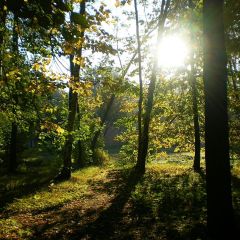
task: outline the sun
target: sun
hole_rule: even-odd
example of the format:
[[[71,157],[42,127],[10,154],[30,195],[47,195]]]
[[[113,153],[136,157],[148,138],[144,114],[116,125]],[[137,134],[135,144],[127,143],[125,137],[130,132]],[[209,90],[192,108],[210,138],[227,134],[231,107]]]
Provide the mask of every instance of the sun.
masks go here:
[[[158,63],[160,67],[165,68],[171,69],[178,68],[184,66],[189,50],[187,46],[185,41],[180,36],[174,35],[170,35],[172,36],[167,36],[163,38],[159,45],[158,50]]]

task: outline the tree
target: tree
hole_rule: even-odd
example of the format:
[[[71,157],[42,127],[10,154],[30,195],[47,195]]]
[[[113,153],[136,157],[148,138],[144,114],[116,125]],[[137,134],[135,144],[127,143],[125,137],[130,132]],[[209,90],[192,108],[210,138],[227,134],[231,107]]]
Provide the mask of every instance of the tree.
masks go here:
[[[141,48],[140,35],[139,26],[138,11],[137,0],[134,0],[135,15],[136,27],[137,48],[138,54],[138,65],[139,83],[139,93],[138,112],[138,160],[139,162],[141,157],[142,141],[142,111],[143,93],[143,88],[142,71],[142,67]]]
[[[17,123],[15,120],[12,122],[11,133],[9,149],[9,160],[8,169],[10,172],[14,172],[16,169],[18,164],[17,161],[17,144],[18,128]],[[12,43],[13,44],[12,49],[13,52],[16,57],[17,59],[18,57],[19,50],[18,43],[19,38],[18,33],[18,18],[16,14],[14,14],[13,26]],[[18,97],[16,92],[15,94],[13,94],[13,99],[16,105],[18,104]],[[13,110],[13,114],[16,115],[15,108]],[[16,91],[17,91],[17,82],[15,83],[16,87]]]
[[[193,113],[194,129],[194,161],[193,165],[194,171],[198,172],[200,169],[200,153],[201,147],[200,134],[199,117],[198,110],[198,106],[197,93],[198,95],[196,83],[194,56],[194,49],[192,49],[190,56],[190,62],[191,68],[189,77],[190,79],[191,90],[192,98],[192,109]],[[194,10],[193,0],[189,0],[189,6],[192,11]],[[191,40],[193,41],[194,37],[194,34],[192,28],[190,28],[191,34]],[[193,18],[191,18],[191,22],[193,22]],[[192,43],[192,48],[193,48],[193,42]]]
[[[157,75],[158,61],[158,55],[154,56],[152,70],[150,80],[147,97],[145,113],[143,119],[142,143],[142,147],[140,156],[141,156],[138,160],[136,166],[137,170],[141,172],[145,172],[145,169],[146,159],[148,151],[149,133],[149,128],[153,104],[153,100],[156,82]],[[163,31],[170,5],[170,0],[164,1],[166,0],[163,0],[161,4],[161,11],[159,16],[158,25],[156,48],[157,49],[158,44],[162,36]]]
[[[240,129],[240,124],[239,120],[240,116],[240,93],[239,88],[240,84],[239,80],[240,73],[238,65],[239,57],[240,53],[239,40],[240,29],[239,22],[240,18],[239,13],[240,9],[240,5],[238,1],[229,0],[225,2],[224,15],[224,20],[226,45],[228,61],[228,92],[229,106],[230,144],[230,155],[232,159],[239,158],[240,154],[240,149],[239,145],[240,141],[239,139]]]
[[[71,161],[73,142],[73,134],[75,119],[77,111],[78,94],[76,90],[76,87],[79,82],[80,66],[82,64],[80,64],[82,56],[82,49],[84,34],[85,29],[84,24],[81,25],[80,38],[81,43],[79,48],[77,50],[76,55],[70,54],[70,69],[71,75],[69,85],[69,90],[68,113],[68,117],[66,131],[67,129],[67,134],[65,142],[63,149],[63,168],[61,173],[60,174],[61,178],[65,179],[69,179],[71,176],[71,169],[72,161]],[[82,0],[80,4],[80,17],[84,18],[86,4],[86,0]],[[71,12],[70,18],[72,24],[74,21],[74,12]],[[80,59],[79,60],[79,62],[74,62],[74,58]]]
[[[230,162],[229,155],[228,110],[227,101],[227,73],[226,66],[227,62],[224,37],[223,12],[223,1],[205,0],[203,7],[203,20],[204,42],[204,80],[205,102],[205,141],[206,173],[207,207],[207,226],[209,235],[215,239],[233,239],[233,231],[234,225],[232,201],[231,188]]]
[[[17,150],[20,144],[23,145],[23,141],[17,141],[19,133],[27,130],[34,120],[35,116],[34,110],[36,101],[40,94],[37,94],[43,85],[48,89],[48,82],[49,78],[40,73],[39,69],[41,64],[37,64],[33,63],[33,59],[37,55],[40,62],[40,54],[42,58],[42,52],[45,52],[45,57],[50,52],[45,49],[49,47],[49,37],[48,30],[60,24],[64,19],[64,15],[63,11],[67,9],[66,5],[61,1],[46,3],[34,0],[29,3],[26,1],[4,1],[0,0],[0,14],[1,22],[0,27],[1,31],[0,44],[1,58],[0,62],[1,100],[1,109],[6,114],[8,119],[11,123],[11,133],[6,138],[9,145],[8,149],[9,171],[14,172],[18,166],[17,158],[19,158]],[[32,35],[38,35],[36,39],[30,41]],[[48,91],[45,91],[42,95],[47,95]],[[33,89],[35,84],[39,88]],[[45,20],[49,21],[47,25]],[[31,55],[31,60],[28,56]],[[35,43],[38,42],[39,46]]]

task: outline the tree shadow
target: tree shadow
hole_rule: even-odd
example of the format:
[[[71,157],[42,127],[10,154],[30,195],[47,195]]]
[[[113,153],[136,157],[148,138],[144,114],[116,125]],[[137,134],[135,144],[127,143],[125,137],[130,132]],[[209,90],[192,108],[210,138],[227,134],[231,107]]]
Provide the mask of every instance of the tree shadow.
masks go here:
[[[143,178],[141,174],[129,169],[108,171],[107,176],[102,179],[89,179],[90,191],[86,197],[77,199],[58,208],[46,209],[37,213],[44,221],[34,222],[32,225],[33,234],[31,239],[92,239],[96,240],[119,239],[140,239],[153,239],[186,240],[207,239],[206,224],[206,206],[205,177],[204,173],[196,174],[190,168],[178,173],[172,174],[162,171],[148,169]],[[238,178],[233,178],[233,185],[235,189],[239,187],[240,181]]]
[[[78,232],[69,238],[72,239],[84,239],[86,236],[91,239],[111,239],[115,233],[118,227],[119,222],[123,219],[123,210],[130,197],[132,192],[134,191],[135,187],[142,177],[144,175],[134,170],[132,170],[127,178],[124,183],[120,185],[115,198],[111,201],[111,205],[106,209],[102,211],[97,219],[93,222],[84,227]],[[112,187],[117,182],[111,182]],[[111,188],[106,188],[109,189]]]
[[[190,169],[176,176],[169,176],[167,173],[162,176],[152,177],[152,173],[145,176],[144,184],[147,185],[142,187],[142,189],[138,189],[138,195],[133,199],[131,217],[136,219],[135,226],[138,226],[141,239],[165,239],[174,240],[207,239],[205,222],[206,213],[204,209],[206,209],[206,200],[204,191],[205,187],[204,176],[194,174]]]
[[[39,175],[36,173],[32,173],[34,174],[28,174],[28,175],[24,180],[25,183],[14,186],[10,189],[9,190],[4,188],[0,189],[0,211],[4,209],[7,205],[11,203],[17,198],[19,198],[35,193],[41,189],[48,187],[49,184],[52,178],[52,177],[45,178],[47,177],[43,175]],[[20,178],[25,175],[22,173],[15,173],[17,174],[16,176]],[[53,175],[54,176],[55,172]]]
[[[142,174],[140,174],[134,170],[128,171],[117,170],[109,172],[108,177],[111,181],[103,182],[91,182],[94,189],[98,192],[114,195],[113,199],[110,201],[110,205],[106,208],[106,204],[96,208],[90,206],[87,210],[82,212],[80,207],[75,208],[74,211],[54,211],[49,214],[56,214],[56,219],[59,219],[51,224],[43,225],[40,229],[36,230],[33,239],[47,239],[47,232],[52,230],[50,229],[58,228],[58,230],[51,234],[50,239],[62,239],[64,235],[64,239],[92,239],[96,240],[116,239],[116,233],[119,229],[119,225],[124,215],[124,209],[135,187],[142,177]],[[68,234],[66,231],[68,229]]]
[[[111,201],[109,207],[103,206],[93,209],[89,208],[83,214],[77,215],[79,209],[72,212],[60,212],[61,220],[51,225],[44,227],[44,231],[59,226],[60,230],[56,233],[52,234],[50,239],[58,239],[64,237],[64,239],[92,239],[96,240],[119,239],[159,239],[160,235],[164,239],[175,240],[206,239],[206,232],[205,223],[200,219],[204,214],[201,209],[205,204],[205,200],[203,195],[199,196],[199,189],[197,189],[197,182],[189,189],[189,184],[193,184],[187,171],[182,174],[172,177],[163,176],[156,178],[152,178],[152,173],[147,172],[143,179],[142,175],[132,171],[131,172],[120,170],[122,171],[110,171],[107,178],[111,180],[106,182],[100,181],[91,183],[94,190],[94,194],[103,193],[116,196]],[[134,191],[137,184],[142,179],[142,184],[138,187],[137,191]],[[153,201],[152,200],[151,194],[158,194]],[[72,231],[66,234],[66,229]],[[202,185],[204,181],[200,175]],[[46,239],[46,237],[40,238],[34,239]],[[179,183],[181,183],[181,187],[179,190]],[[201,189],[205,186],[200,186]]]
[[[59,164],[57,156],[48,151],[44,150],[37,150],[35,149],[30,152],[25,153],[20,162],[18,168],[15,173],[10,174],[6,172],[6,169],[0,169],[0,211],[4,210],[5,206],[13,202],[17,198],[19,198],[35,193],[41,189],[47,188],[50,182],[56,174],[59,168]]]

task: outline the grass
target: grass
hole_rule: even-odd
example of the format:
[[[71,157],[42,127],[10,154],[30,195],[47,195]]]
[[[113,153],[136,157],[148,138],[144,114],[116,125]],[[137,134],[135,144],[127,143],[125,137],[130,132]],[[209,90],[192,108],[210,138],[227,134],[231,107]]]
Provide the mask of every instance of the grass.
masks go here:
[[[171,159],[160,162],[148,163],[146,174],[142,176],[133,174],[128,166],[121,167],[118,163],[116,168],[113,163],[100,167],[90,167],[74,172],[72,178],[68,181],[56,184],[45,185],[35,191],[24,194],[4,205],[0,214],[0,239],[105,239],[185,239],[206,239],[206,198],[204,174],[193,173],[191,166],[191,162],[180,157],[179,162]],[[233,197],[236,214],[240,215],[240,193],[239,189],[240,165],[236,163],[233,169]],[[16,179],[20,176],[15,176],[16,183],[11,179],[12,183],[8,186],[20,184]],[[28,178],[20,175],[21,185]]]
[[[60,162],[58,156],[49,153],[43,150],[30,149],[23,154],[21,163],[18,168],[16,173],[12,174],[5,174],[4,169],[0,169],[0,212],[7,203],[12,202],[16,198],[20,198],[25,195],[36,191],[40,188],[48,184],[51,179],[56,175],[60,166]]]
[[[25,213],[30,211],[36,213],[34,212],[39,212],[60,207],[65,204],[76,199],[79,199],[83,197],[88,195],[89,189],[88,190],[89,185],[88,182],[96,180],[104,177],[104,173],[97,167],[90,167],[73,173],[72,178],[68,181],[63,182],[58,184],[53,184],[53,183],[37,192],[33,194],[28,195],[16,200],[5,208],[5,211],[10,212],[14,212]]]

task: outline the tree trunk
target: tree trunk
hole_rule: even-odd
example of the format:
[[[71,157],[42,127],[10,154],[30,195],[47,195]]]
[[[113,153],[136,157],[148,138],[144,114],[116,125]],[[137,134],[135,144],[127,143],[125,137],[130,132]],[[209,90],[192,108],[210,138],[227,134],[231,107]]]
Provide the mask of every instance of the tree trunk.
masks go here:
[[[18,164],[17,163],[17,136],[18,128],[16,122],[13,122],[12,124],[10,140],[9,151],[9,158],[8,171],[11,172],[15,172]]]
[[[72,160],[71,162],[72,149],[73,139],[72,132],[74,129],[74,125],[76,113],[77,101],[78,100],[77,93],[72,91],[74,90],[70,87],[69,90],[69,100],[68,113],[68,117],[67,130],[68,134],[66,137],[64,148],[63,157],[63,168],[62,175],[63,179],[69,179],[71,176],[71,170]]]
[[[137,57],[138,51],[135,51],[130,60],[127,66],[126,67],[122,72],[121,78],[122,76],[123,80],[127,74],[128,71],[131,66],[131,65],[135,59],[136,55]],[[112,107],[115,97],[115,96],[113,93],[110,99],[110,102],[108,103],[111,103],[107,105],[109,105],[109,110],[107,107],[106,111],[110,111]],[[96,142],[97,144],[98,138],[99,137],[101,132],[97,132],[94,136],[92,142]],[[147,36],[148,36],[154,31],[152,30],[149,32],[143,37],[142,41],[143,43],[145,39],[146,41]],[[92,149],[94,148],[95,150],[96,144],[94,143],[91,145],[93,146]],[[111,99],[114,98],[113,101]],[[141,46],[141,43],[140,44]]]
[[[76,91],[75,92],[72,86],[70,86],[69,89],[69,98],[68,115],[67,130],[68,134],[65,141],[63,152],[63,168],[61,173],[60,174],[59,178],[65,179],[69,179],[71,176],[71,169],[72,163],[71,159],[72,153],[73,138],[72,133],[74,129],[74,126],[77,109],[78,95]],[[74,85],[79,82],[80,66],[81,65],[75,64],[73,62],[74,56],[70,54],[70,62],[71,80],[73,84]],[[83,15],[85,14],[85,7],[86,1],[84,0],[80,2],[80,14]],[[82,55],[82,46],[81,46],[77,55],[79,57],[83,56]],[[81,36],[82,39],[84,36],[84,29],[82,29]]]
[[[149,128],[151,116],[151,113],[153,105],[153,98],[156,82],[156,71],[153,70],[148,91],[146,107],[146,111],[143,119],[143,123],[142,142],[142,148],[140,153],[140,157],[138,159],[136,166],[137,171],[144,173],[145,171],[146,159],[148,150],[149,136]]]
[[[18,128],[17,124],[15,120],[13,120],[12,125],[10,138],[9,153],[9,163],[8,168],[9,172],[15,172],[16,169],[18,165],[17,160],[17,138]],[[17,29],[18,23],[18,18],[15,13],[14,15],[13,30],[12,42],[12,47],[14,54],[18,55],[18,33]],[[14,100],[16,106],[18,103],[18,97],[16,92],[14,95]],[[15,84],[15,91],[17,92],[17,84]],[[13,112],[16,118],[16,113],[14,108],[13,111]]]
[[[205,141],[206,173],[207,207],[207,226],[209,235],[214,239],[233,239],[233,228],[234,226],[231,187],[230,161],[229,156],[229,140],[227,96],[227,74],[226,63],[227,63],[224,38],[223,11],[223,0],[205,0],[203,8],[204,54],[204,79],[205,101]]]
[[[194,159],[193,168],[195,172],[199,172],[200,170],[200,154],[201,148],[200,133],[199,118],[198,109],[197,94],[196,78],[195,74],[194,57],[194,51],[193,48],[190,57],[191,70],[190,73],[190,83],[191,87],[192,103],[193,118],[194,126]],[[192,0],[189,0],[189,5],[190,9],[194,10],[194,6]],[[191,40],[195,39],[195,37],[191,29],[189,30],[191,31],[190,36],[191,34]],[[193,19],[190,20],[193,21]],[[192,45],[193,47],[193,42]]]
[[[139,93],[138,112],[138,156],[137,158],[139,162],[141,157],[142,141],[142,110],[143,94],[143,90],[142,71],[142,65],[141,50],[140,35],[139,30],[139,26],[138,11],[137,0],[134,0],[135,13],[136,27],[136,31],[138,51],[138,59],[139,77]]]
[[[200,170],[200,154],[201,146],[200,135],[199,116],[198,112],[197,95],[196,78],[195,79],[194,73],[191,74],[192,92],[192,104],[194,125],[194,160],[193,167],[194,171],[199,172]],[[193,69],[193,65],[192,63],[192,67]]]
[[[157,73],[158,63],[158,56],[157,54],[154,56],[152,72],[149,85],[147,97],[146,110],[143,120],[142,142],[142,146],[140,154],[139,153],[140,157],[138,159],[136,166],[136,170],[142,173],[146,172],[145,171],[146,159],[148,150],[149,136],[149,128],[151,116],[151,113],[153,105],[153,98],[155,89]],[[164,1],[166,0],[163,0],[161,6],[161,11],[159,19],[158,28],[158,33],[156,47],[156,53],[157,53],[158,45],[161,39],[162,34],[168,11],[170,4],[170,0]]]

